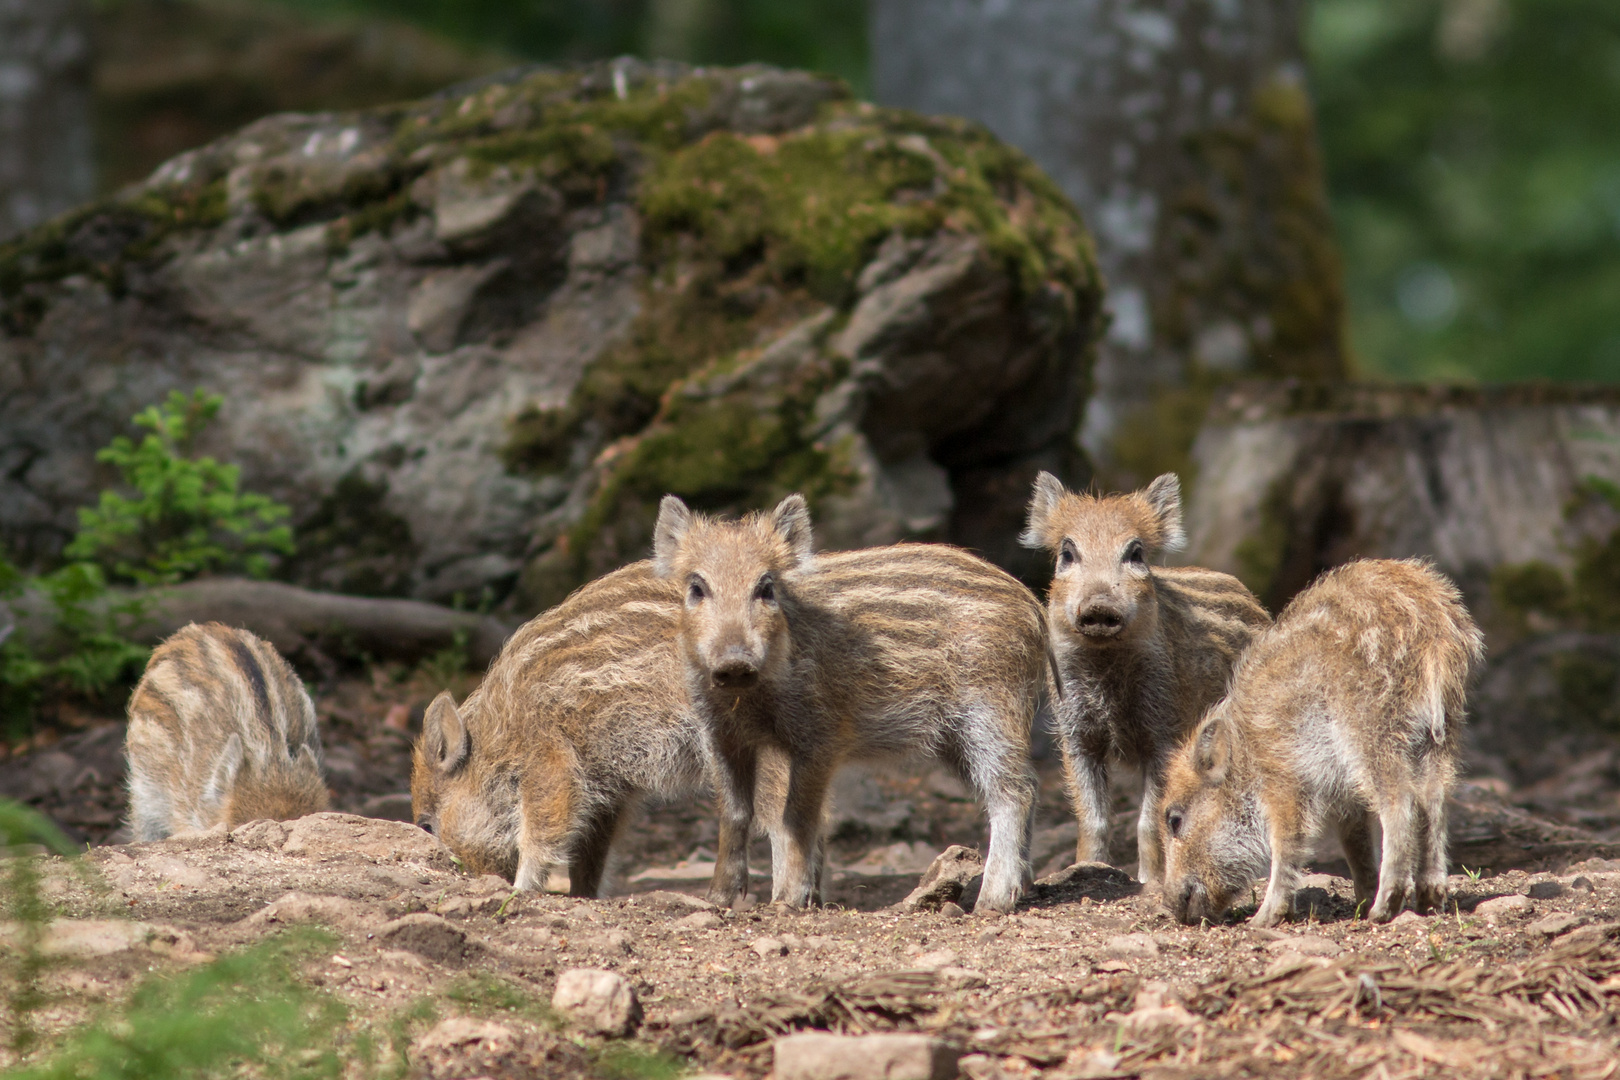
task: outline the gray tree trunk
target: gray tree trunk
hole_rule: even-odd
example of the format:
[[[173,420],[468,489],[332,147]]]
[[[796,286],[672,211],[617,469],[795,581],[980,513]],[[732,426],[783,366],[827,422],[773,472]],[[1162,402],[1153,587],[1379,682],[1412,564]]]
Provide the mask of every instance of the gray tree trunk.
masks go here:
[[[0,241],[91,198],[95,192],[91,106],[91,4],[85,0],[0,0]]]
[[[1101,350],[1080,441],[1111,479],[1138,480],[1143,472],[1182,464],[1212,386],[1238,375],[1341,378],[1341,281],[1326,203],[1310,100],[1305,92],[1297,0],[872,0],[873,82],[879,103],[974,118],[1031,155],[1076,203],[1094,232],[1110,293],[1111,328]]]

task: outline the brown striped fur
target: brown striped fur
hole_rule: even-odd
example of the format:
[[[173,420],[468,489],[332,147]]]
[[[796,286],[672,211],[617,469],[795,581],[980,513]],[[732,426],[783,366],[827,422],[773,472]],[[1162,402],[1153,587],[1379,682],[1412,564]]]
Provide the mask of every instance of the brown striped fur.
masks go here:
[[[1300,867],[1316,835],[1330,826],[1338,831],[1360,900],[1371,900],[1370,919],[1387,922],[1411,899],[1420,910],[1440,907],[1446,892],[1446,798],[1456,770],[1468,679],[1483,657],[1482,639],[1452,582],[1421,561],[1365,560],[1329,571],[1298,596],[1242,656],[1228,691],[1172,759],[1160,807],[1168,834],[1166,900],[1184,923],[1217,917],[1269,867],[1268,891],[1252,923],[1269,927],[1288,915]],[[1372,824],[1375,816],[1383,828],[1382,860],[1374,856]]]
[[[745,842],[754,808],[751,793],[760,752],[773,748],[786,754],[791,766],[783,818],[784,848],[773,857],[773,900],[797,907],[810,901],[815,873],[814,843],[831,777],[845,760],[935,755],[954,767],[988,804],[991,840],[979,910],[1010,911],[1029,879],[1027,855],[1035,785],[1028,752],[1030,726],[1045,684],[1046,648],[1039,603],[1024,586],[997,568],[963,551],[940,545],[905,545],[812,556],[810,518],[803,498],[790,495],[773,512],[724,523],[694,515],[674,496],[665,496],[655,531],[655,562],[685,597],[680,618],[680,644],[691,698],[713,741],[721,794],[721,847],[710,899],[732,903],[747,881]]]
[[[481,684],[458,709],[447,692],[431,704],[413,754],[412,798],[418,824],[439,836],[472,872],[502,874],[523,889],[543,889],[550,870],[566,863],[573,895],[599,895],[613,843],[643,797],[688,798],[707,783],[708,759],[701,726],[689,706],[674,639],[681,592],[642,561],[587,584],[513,633]]]
[[[246,631],[210,623],[183,627],[156,648],[130,700],[127,739],[131,826],[136,841],[157,840],[179,832],[205,830],[222,822],[229,828],[256,819],[287,820],[327,809],[329,796],[323,780],[321,747],[314,708],[300,680],[272,645]]]
[[[1106,762],[1112,757],[1143,770],[1145,792],[1138,827],[1139,877],[1150,885],[1163,877],[1163,849],[1155,803],[1169,755],[1225,690],[1234,662],[1253,636],[1272,621],[1252,593],[1233,576],[1205,569],[1153,567],[1150,561],[1158,552],[1182,547],[1180,484],[1175,474],[1163,474],[1144,490],[1124,495],[1095,496],[1068,492],[1052,474],[1042,472],[1036,482],[1023,544],[1054,553],[1057,566],[1048,597],[1047,619],[1062,691],[1053,712],[1070,798],[1080,825],[1076,861],[1106,861],[1110,813]]]

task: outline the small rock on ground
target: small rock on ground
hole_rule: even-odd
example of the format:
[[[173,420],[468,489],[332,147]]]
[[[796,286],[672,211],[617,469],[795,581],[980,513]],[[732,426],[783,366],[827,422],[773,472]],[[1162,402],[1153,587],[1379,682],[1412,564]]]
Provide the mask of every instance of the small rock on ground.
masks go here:
[[[1533,906],[1528,898],[1522,895],[1508,895],[1485,900],[1478,904],[1474,910],[1475,914],[1490,920],[1506,917],[1521,916],[1529,913]]]
[[[1108,955],[1118,958],[1147,958],[1156,957],[1160,950],[1158,943],[1148,934],[1140,932],[1112,937],[1105,945],[1105,950]]]
[[[752,941],[750,949],[762,958],[777,957],[787,955],[789,948],[785,942],[775,937],[763,936]]]
[[[941,1039],[915,1033],[848,1036],[820,1033],[804,1033],[777,1039],[774,1044],[775,1080],[949,1080],[957,1075],[960,1052]]]
[[[1306,934],[1295,934],[1269,942],[1264,948],[1273,954],[1290,953],[1306,956],[1316,956],[1333,957],[1343,952],[1342,946],[1328,938],[1320,935]]]
[[[575,968],[564,971],[559,975],[552,1001],[553,1008],[564,1015],[574,1025],[588,1032],[614,1037],[628,1036],[636,1029],[642,1017],[642,1009],[634,989],[628,981],[616,973],[604,970]]]

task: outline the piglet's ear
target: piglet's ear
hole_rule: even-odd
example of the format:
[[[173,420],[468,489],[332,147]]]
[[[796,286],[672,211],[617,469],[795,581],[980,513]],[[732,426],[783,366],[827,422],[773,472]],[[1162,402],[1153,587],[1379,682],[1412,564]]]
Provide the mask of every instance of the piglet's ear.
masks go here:
[[[470,753],[470,733],[459,714],[452,695],[444,690],[431,703],[425,713],[423,723],[423,740],[427,759],[446,775],[452,774],[465,764]]]
[[[1157,477],[1148,487],[1145,492],[1146,499],[1158,519],[1159,529],[1158,548],[1170,551],[1178,551],[1185,547],[1186,538],[1183,526],[1181,487],[1178,476],[1173,473],[1166,473]]]
[[[1053,546],[1047,540],[1051,517],[1066,491],[1062,483],[1051,472],[1041,471],[1036,479],[1028,508],[1027,527],[1018,539],[1023,546],[1037,550]]]
[[[770,516],[772,526],[789,546],[797,565],[803,565],[811,560],[813,553],[813,534],[810,513],[803,495],[795,493],[786,497],[775,507]]]
[[[1193,757],[1196,769],[1207,784],[1218,786],[1224,781],[1231,757],[1231,735],[1228,724],[1215,717],[1209,717],[1202,723],[1196,733]]]
[[[226,741],[216,761],[205,791],[203,801],[215,805],[221,804],[228,800],[236,780],[242,769],[246,756],[243,741],[240,735],[232,734]]]
[[[669,577],[673,572],[675,557],[681,543],[691,526],[692,516],[691,511],[681,499],[673,495],[665,495],[660,503],[659,512],[654,531],[654,560],[655,572],[662,577]]]

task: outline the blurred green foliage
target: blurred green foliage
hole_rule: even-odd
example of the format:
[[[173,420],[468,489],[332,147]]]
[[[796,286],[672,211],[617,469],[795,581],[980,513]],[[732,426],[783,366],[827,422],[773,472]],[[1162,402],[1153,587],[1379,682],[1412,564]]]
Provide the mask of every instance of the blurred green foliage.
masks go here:
[[[128,1080],[162,1077],[336,1077],[344,1073],[339,1051],[350,1011],[332,995],[309,988],[297,976],[298,963],[313,954],[331,948],[337,939],[321,931],[303,930],[274,938],[219,958],[185,974],[148,976],[117,1009],[56,1039],[41,1062],[12,1072],[11,1076],[50,1080]]]
[[[9,610],[0,626],[0,736],[15,737],[29,729],[40,694],[53,686],[94,698],[139,674],[151,651],[123,636],[129,625],[140,620],[146,601],[142,593],[116,594],[109,591],[109,576],[145,586],[172,584],[210,572],[238,571],[262,578],[269,570],[271,556],[294,551],[287,508],[260,494],[239,491],[239,467],[192,455],[193,443],[222,406],[223,398],[199,389],[188,395],[175,391],[164,403],[144,409],[132,421],[149,432],[138,444],[120,435],[96,456],[117,468],[132,497],[103,490],[96,507],[79,510],[81,530],[63,552],[68,561],[48,574],[26,576],[0,554],[0,602],[29,607],[25,593],[42,596],[56,639],[43,657],[17,633]]]
[[[294,550],[290,527],[281,523],[291,512],[263,495],[239,491],[239,466],[192,454],[195,441],[223,404],[223,398],[199,389],[188,395],[173,390],[165,403],[144,409],[132,421],[149,432],[139,443],[118,435],[96,458],[117,468],[126,487],[135,491],[133,499],[113,490],[102,491],[97,507],[79,509],[80,531],[63,552],[69,559],[94,561],[119,577],[144,585],[172,584],[211,571],[240,570],[256,578],[269,574],[271,553],[290,554]]]
[[[866,0],[280,0],[291,6],[324,16],[336,12],[405,19],[465,43],[497,48],[538,61],[587,60],[626,54],[720,64],[766,62],[838,75],[863,94],[867,85]]]
[[[1333,203],[1345,259],[1355,355],[1364,372],[1405,378],[1620,379],[1620,5],[1615,0],[1310,0],[1308,45]]]

